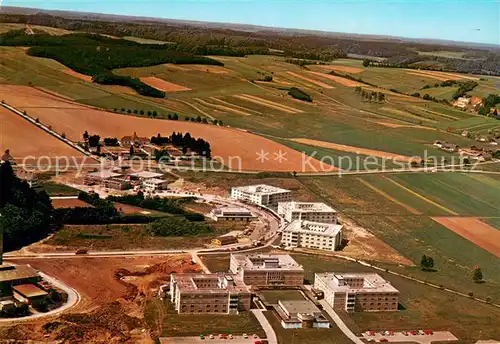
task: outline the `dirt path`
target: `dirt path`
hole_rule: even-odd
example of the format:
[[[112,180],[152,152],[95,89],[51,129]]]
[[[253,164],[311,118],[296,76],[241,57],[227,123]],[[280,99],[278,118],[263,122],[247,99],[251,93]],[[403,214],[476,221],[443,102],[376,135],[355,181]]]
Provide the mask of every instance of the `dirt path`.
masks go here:
[[[239,95],[233,95],[233,97],[255,103],[266,107],[293,114],[302,113],[303,111],[284,105],[273,102],[262,98],[246,94],[243,94]]]
[[[388,194],[371,184],[367,181],[360,178],[356,178],[356,179],[369,188],[375,192],[379,194],[385,198],[401,206],[413,214],[417,215],[421,215],[422,213],[417,210],[418,209],[413,208],[394,198]]]
[[[186,101],[179,99],[174,99],[192,108],[202,114],[208,118],[212,120],[216,120],[217,119],[213,116],[207,113],[196,106]]]

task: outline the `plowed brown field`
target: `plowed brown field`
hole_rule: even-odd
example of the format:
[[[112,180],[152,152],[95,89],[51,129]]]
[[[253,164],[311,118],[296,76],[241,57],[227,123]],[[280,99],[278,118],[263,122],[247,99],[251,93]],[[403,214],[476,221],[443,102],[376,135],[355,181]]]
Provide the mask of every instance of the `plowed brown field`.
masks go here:
[[[465,217],[433,217],[432,219],[437,222],[480,247],[498,257],[500,257],[500,230],[496,229],[477,218]]]
[[[122,115],[93,109],[83,106],[79,106],[47,94],[33,88],[18,86],[0,85],[0,93],[7,102],[21,110],[27,109],[29,115],[39,118],[41,122],[52,127],[57,132],[64,132],[70,140],[80,141],[84,131],[98,134],[102,137],[120,137],[131,135],[135,132],[140,136],[150,137],[159,133],[166,135],[173,131],[182,132],[190,132],[192,136],[204,138],[211,144],[212,155],[219,158],[223,164],[233,169],[237,169],[257,171],[282,171],[313,172],[322,168],[322,164],[316,160],[310,160],[302,153],[263,137],[237,129],[182,121],[169,121]],[[281,151],[281,162],[276,158]],[[312,162],[303,166],[303,160]],[[37,142],[36,148],[44,151]],[[259,155],[262,151],[266,156]]]

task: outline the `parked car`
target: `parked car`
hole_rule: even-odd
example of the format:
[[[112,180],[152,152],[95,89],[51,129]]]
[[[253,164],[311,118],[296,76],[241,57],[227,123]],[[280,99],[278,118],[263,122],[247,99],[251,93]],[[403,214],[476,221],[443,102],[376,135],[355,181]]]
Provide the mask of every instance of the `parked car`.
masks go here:
[[[199,336],[201,340],[204,340],[205,338],[204,334],[200,334]]]
[[[382,338],[378,341],[381,342],[388,342],[388,339],[384,338]]]
[[[86,249],[79,249],[75,251],[76,256],[77,255],[86,254],[88,253],[88,250]]]
[[[408,336],[408,332],[406,331],[402,331],[402,334],[406,336]]]
[[[213,339],[216,337],[212,334],[210,334],[209,337],[209,339]]]
[[[424,333],[427,335],[433,335],[433,331],[431,330],[424,330]]]

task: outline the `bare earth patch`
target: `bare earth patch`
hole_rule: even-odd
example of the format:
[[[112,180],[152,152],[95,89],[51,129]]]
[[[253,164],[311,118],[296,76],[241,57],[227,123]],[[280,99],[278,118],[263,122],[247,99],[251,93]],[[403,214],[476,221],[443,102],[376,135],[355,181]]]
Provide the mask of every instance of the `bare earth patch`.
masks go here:
[[[148,85],[160,90],[164,92],[173,92],[186,91],[190,91],[191,89],[183,86],[172,83],[156,77],[141,77],[140,80]]]
[[[85,207],[92,207],[87,203],[78,199],[53,199],[52,202],[53,207],[57,209],[60,208]]]
[[[295,77],[306,81],[320,87],[327,89],[333,89],[336,88],[332,86],[322,82],[309,78],[306,77],[290,71],[287,72],[287,73]]]
[[[333,81],[344,86],[350,87],[365,86],[367,85],[358,82],[341,77],[332,75],[330,74],[323,73],[311,71],[309,73],[328,79]]]
[[[489,225],[477,218],[467,217],[432,217],[432,219],[466,239],[496,256],[500,258],[500,230],[497,229]]]
[[[66,70],[64,70],[64,74],[65,73],[69,75],[70,75],[87,82],[92,82],[92,77],[81,73],[76,72],[76,71],[69,69]]]
[[[398,161],[409,162],[413,161],[411,157],[392,153],[369,149],[328,142],[310,139],[298,138],[294,138],[296,139],[291,139],[292,141],[308,145],[326,148],[329,148],[341,151],[364,155],[377,157],[381,158],[392,159]]]

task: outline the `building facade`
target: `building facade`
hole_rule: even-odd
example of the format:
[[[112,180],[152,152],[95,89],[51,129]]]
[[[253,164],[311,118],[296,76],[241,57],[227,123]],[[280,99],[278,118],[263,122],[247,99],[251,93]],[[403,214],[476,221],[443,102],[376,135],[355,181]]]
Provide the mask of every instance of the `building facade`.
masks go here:
[[[174,305],[176,311],[180,314],[236,314],[240,311],[249,310],[251,306],[251,294],[247,286],[236,276],[224,273],[218,274],[188,273],[171,274],[170,287],[170,291],[171,301]]]
[[[343,233],[342,235],[343,227],[344,226],[332,223],[324,223],[300,220],[295,220],[286,226],[282,234],[281,244],[286,247],[299,247],[335,251],[342,245]]]
[[[287,329],[310,328],[329,328],[330,324],[328,320],[316,306],[311,301],[303,299],[305,300],[278,300],[278,306],[274,308],[281,319],[281,323],[282,327]]]
[[[248,222],[252,221],[256,219],[256,215],[253,215],[251,211],[245,208],[241,207],[223,207],[217,208],[212,210],[208,216],[218,222]]]
[[[237,187],[233,187],[231,190],[231,198],[233,199],[245,201],[253,203],[259,205],[265,206],[273,208],[277,208],[279,202],[284,202],[291,201],[291,192],[292,191],[264,184],[256,185]]]
[[[157,178],[150,178],[152,179],[147,179],[142,182],[142,185],[146,190],[151,191],[163,190],[167,190],[169,182],[166,180],[161,179]]]
[[[316,202],[297,202],[294,201],[290,202],[279,202],[277,213],[284,218],[288,223],[297,220],[304,220],[316,222],[329,223],[337,223],[337,212],[332,208],[324,203]]]
[[[245,284],[255,286],[299,286],[303,285],[304,277],[304,270],[290,255],[259,255],[231,254],[230,263],[230,271],[239,277]]]
[[[361,312],[398,311],[399,291],[379,275],[374,273],[315,273],[314,288],[323,291],[326,302],[335,310],[340,310],[350,312]]]

